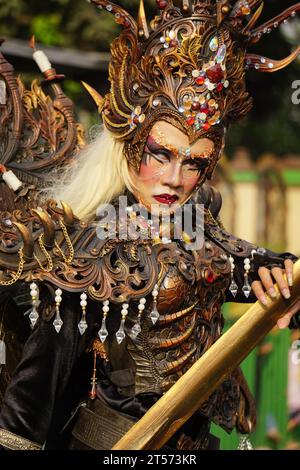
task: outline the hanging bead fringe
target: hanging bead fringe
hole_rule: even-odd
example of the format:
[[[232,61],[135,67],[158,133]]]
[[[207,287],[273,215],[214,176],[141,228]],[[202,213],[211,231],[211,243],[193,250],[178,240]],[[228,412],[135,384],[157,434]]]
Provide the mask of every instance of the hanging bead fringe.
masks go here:
[[[231,255],[229,258],[229,259],[231,266],[231,283],[229,287],[229,290],[233,296],[234,297],[235,297],[238,291],[238,287],[234,279],[234,272],[235,266],[234,259]]]
[[[120,327],[116,334],[116,336],[118,344],[121,344],[125,337],[125,321],[128,314],[128,310],[129,306],[127,303],[123,303],[121,313],[122,317]]]
[[[63,322],[60,315],[60,306],[62,299],[62,293],[61,289],[57,289],[55,292],[56,313],[55,320],[54,318],[53,324],[55,329],[57,333],[59,333],[63,324]]]
[[[32,330],[34,328],[39,318],[39,315],[37,309],[40,304],[39,297],[39,291],[38,287],[36,283],[31,283],[30,286],[30,293],[32,301],[32,310],[29,315]]]
[[[80,321],[78,324],[78,328],[81,335],[83,335],[85,332],[88,326],[86,319],[86,315],[87,299],[87,295],[86,293],[82,293],[80,297],[81,300],[80,303],[82,310],[82,316]]]
[[[158,284],[156,284],[152,292],[153,300],[153,308],[150,314],[150,318],[151,318],[153,324],[155,324],[159,318],[160,315],[157,309],[157,298],[159,293],[158,288]]]
[[[101,328],[99,332],[98,331],[98,336],[101,342],[104,343],[108,335],[108,333],[106,325],[106,319],[108,315],[110,309],[108,300],[107,300],[103,302],[102,313],[103,311],[103,316]]]
[[[130,335],[132,339],[136,339],[139,334],[140,334],[141,330],[141,317],[143,312],[145,308],[146,300],[145,298],[141,298],[138,307],[138,315],[136,323],[134,325],[131,330]]]
[[[248,298],[251,292],[251,286],[249,282],[248,274],[251,268],[250,261],[249,257],[244,260],[244,284],[242,288],[242,290],[246,298]]]

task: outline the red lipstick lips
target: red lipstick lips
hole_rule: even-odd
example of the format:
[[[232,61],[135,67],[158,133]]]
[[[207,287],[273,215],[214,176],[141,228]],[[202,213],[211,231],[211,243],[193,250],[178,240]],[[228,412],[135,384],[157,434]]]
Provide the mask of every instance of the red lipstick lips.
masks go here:
[[[174,195],[166,194],[161,194],[153,197],[159,202],[163,204],[171,205],[177,201],[178,200],[178,196]]]

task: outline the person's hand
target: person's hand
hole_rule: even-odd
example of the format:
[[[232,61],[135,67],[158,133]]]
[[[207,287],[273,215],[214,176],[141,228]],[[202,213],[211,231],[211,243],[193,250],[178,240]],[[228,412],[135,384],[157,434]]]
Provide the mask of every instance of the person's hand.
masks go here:
[[[277,283],[280,293],[285,299],[289,299],[291,295],[289,287],[293,286],[293,261],[288,259],[284,261],[285,269],[275,267],[270,270],[265,267],[259,267],[258,274],[261,281],[254,281],[252,284],[253,291],[258,300],[264,305],[268,305],[268,300],[265,294],[267,292],[271,299],[277,299],[277,294],[274,286],[274,282]],[[280,329],[287,328],[292,317],[294,315],[300,310],[300,298],[293,307],[282,317],[278,320],[277,324]]]

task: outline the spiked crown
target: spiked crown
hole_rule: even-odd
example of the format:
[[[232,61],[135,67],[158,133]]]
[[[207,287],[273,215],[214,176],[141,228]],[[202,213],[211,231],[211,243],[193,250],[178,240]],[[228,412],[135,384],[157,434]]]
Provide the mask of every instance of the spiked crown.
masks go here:
[[[300,46],[284,60],[272,60],[266,57],[247,53],[248,46],[258,42],[262,36],[277,27],[289,17],[295,15],[300,9],[300,2],[261,26],[254,28],[263,9],[263,0],[181,0],[181,6],[175,6],[172,1],[156,0],[159,13],[148,25],[145,13],[143,0],[140,1],[138,20],[136,21],[121,7],[106,0],[90,0],[96,5],[114,14],[116,22],[123,26],[123,31],[111,46],[112,59],[109,67],[110,93],[103,98],[96,94],[94,90],[89,90],[97,102],[105,125],[117,138],[126,141],[126,153],[131,163],[138,167],[145,139],[154,122],[158,120],[166,120],[188,133],[191,142],[203,136],[212,138],[216,145],[216,150],[211,167],[215,167],[215,161],[219,156],[224,130],[227,125],[244,117],[251,108],[252,102],[245,85],[245,70],[249,68],[262,72],[275,72],[292,62],[300,52]]]

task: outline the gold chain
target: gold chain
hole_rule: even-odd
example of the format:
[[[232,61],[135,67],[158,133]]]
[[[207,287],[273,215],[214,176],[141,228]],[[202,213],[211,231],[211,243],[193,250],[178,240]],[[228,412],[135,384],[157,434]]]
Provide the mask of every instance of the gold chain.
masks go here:
[[[41,234],[38,239],[38,242],[41,250],[45,257],[46,257],[48,264],[47,268],[44,268],[42,264],[36,255],[34,255],[35,260],[38,262],[39,266],[43,271],[50,272],[53,270],[53,262],[51,257],[47,251],[45,247],[43,242],[44,236],[45,235]]]
[[[55,240],[55,245],[58,250],[60,253],[66,264],[71,264],[74,258],[74,249],[65,225],[62,220],[61,218],[60,221],[60,225],[66,241],[68,248],[69,252],[69,256],[67,258],[60,247],[56,241]]]
[[[22,274],[24,266],[24,260],[23,247],[21,247],[18,252],[19,254],[19,262],[18,269],[16,273],[12,275],[12,278],[8,281],[4,281],[0,280],[0,284],[1,286],[5,286],[7,287],[12,285],[17,282],[20,278]]]

